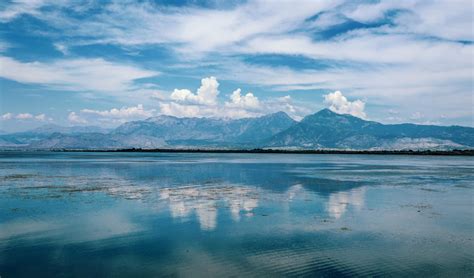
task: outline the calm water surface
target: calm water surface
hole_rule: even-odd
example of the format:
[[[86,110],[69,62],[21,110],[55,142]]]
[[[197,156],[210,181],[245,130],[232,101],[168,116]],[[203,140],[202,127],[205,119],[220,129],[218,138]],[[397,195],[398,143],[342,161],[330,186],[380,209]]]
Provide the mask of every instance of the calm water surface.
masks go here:
[[[176,276],[180,277],[277,276],[427,276],[470,277],[474,276],[474,157],[262,154],[180,154],[138,153],[13,153],[0,153],[0,277],[66,277]]]

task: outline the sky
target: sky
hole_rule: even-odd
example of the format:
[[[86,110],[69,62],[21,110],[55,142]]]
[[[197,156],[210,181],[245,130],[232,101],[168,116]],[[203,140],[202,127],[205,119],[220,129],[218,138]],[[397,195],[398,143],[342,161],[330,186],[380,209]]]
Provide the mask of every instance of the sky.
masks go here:
[[[162,114],[187,117],[243,118],[284,111],[297,120],[325,108],[384,123],[403,123],[474,126],[473,95],[474,61],[473,2],[469,0],[343,1],[283,1],[159,1],[17,0],[0,2],[0,130],[8,132],[26,130],[47,124],[70,125],[92,125],[111,128],[124,122],[143,119]]]

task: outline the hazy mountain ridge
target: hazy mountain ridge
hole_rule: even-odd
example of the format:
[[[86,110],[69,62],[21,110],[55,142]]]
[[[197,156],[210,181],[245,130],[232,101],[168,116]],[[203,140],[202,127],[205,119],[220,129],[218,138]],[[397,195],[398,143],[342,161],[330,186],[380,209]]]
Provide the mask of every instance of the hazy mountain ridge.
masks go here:
[[[387,125],[372,121],[368,121],[346,114],[338,114],[326,109],[307,116],[298,123],[283,112],[279,112],[255,118],[231,119],[197,118],[181,118],[163,115],[140,121],[127,122],[110,131],[97,127],[63,127],[52,125],[44,126],[30,131],[10,134],[0,135],[0,148],[55,149],[63,148],[76,149],[156,148],[269,148],[310,149],[372,149],[376,150],[431,149],[474,149],[474,128],[457,126],[438,126],[407,124],[397,124]]]
[[[262,141],[288,128],[297,123],[285,113],[280,112],[255,118],[245,118],[236,120],[205,118],[179,118],[171,116],[161,116],[155,117],[142,121],[136,121],[123,124],[114,130],[111,134],[130,135],[143,135],[157,137],[161,138],[166,141],[180,142],[184,143],[188,140],[195,142],[203,141],[207,142],[211,145],[219,144],[239,144],[247,142],[254,144]]]
[[[386,125],[372,121],[368,121],[346,114],[338,114],[333,112],[328,109],[324,109],[316,113],[306,117],[301,121],[288,129],[274,136],[263,144],[267,147],[292,147],[315,148],[360,149],[404,149],[403,142],[407,142],[406,146],[417,149],[432,148],[451,148],[474,147],[474,128],[455,126],[438,126],[407,124],[394,124]]]
[[[53,134],[72,135],[76,135],[94,133],[107,134],[111,130],[95,126],[76,126],[66,127],[53,124],[48,124],[28,131],[11,133],[4,134],[0,134],[0,147],[7,147],[21,146],[26,147],[33,146],[37,144],[41,145],[40,141],[44,140],[48,140]]]

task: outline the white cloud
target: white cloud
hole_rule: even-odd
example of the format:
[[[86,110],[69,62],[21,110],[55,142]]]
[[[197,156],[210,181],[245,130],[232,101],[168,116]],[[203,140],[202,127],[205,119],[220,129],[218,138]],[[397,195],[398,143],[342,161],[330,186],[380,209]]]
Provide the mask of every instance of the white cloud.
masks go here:
[[[28,113],[19,113],[21,114],[17,114],[15,117],[16,119],[25,120],[29,119],[33,119],[35,117],[32,114]]]
[[[6,113],[1,116],[2,121],[3,120],[12,120],[14,119],[24,121],[28,120],[39,121],[51,121],[52,119],[47,117],[45,114],[40,114],[34,115],[30,113],[21,113],[17,114],[11,113]]]
[[[175,89],[172,93],[169,98],[158,98],[160,113],[180,117],[204,117],[227,118],[237,118],[254,117],[276,112],[283,111],[298,119],[312,111],[294,104],[290,96],[286,96],[281,98],[269,98],[262,101],[250,91],[242,96],[240,88],[233,91],[229,96],[228,101],[218,101],[217,95],[219,94],[218,88],[219,84],[215,77],[203,78],[201,86],[194,95],[189,89]]]
[[[13,118],[15,116],[11,113],[6,113],[1,116],[2,120],[9,120]]]
[[[99,15],[80,21],[64,13],[54,13],[45,11],[37,17],[46,21],[53,26],[61,30],[65,36],[78,36],[82,38],[76,42],[82,44],[110,43],[124,45],[173,44],[175,50],[188,56],[194,56],[224,48],[237,44],[246,39],[262,33],[281,33],[290,31],[298,27],[306,18],[337,5],[339,1],[303,1],[296,5],[290,1],[252,1],[239,5],[232,9],[213,9],[193,7],[186,7],[182,8],[158,6],[145,1],[141,3],[124,3],[119,1],[105,6]],[[171,32],[157,32],[157,30],[174,30]]]
[[[44,114],[39,114],[34,117],[34,118],[39,121],[46,121],[47,119],[46,115]]]
[[[259,108],[260,104],[260,103],[257,97],[253,95],[254,94],[250,92],[244,95],[241,95],[241,89],[239,88],[232,93],[230,97],[231,102],[226,102],[225,105],[229,107],[239,107],[243,108],[254,109]]]
[[[414,113],[410,116],[410,119],[418,122],[420,120],[424,117],[422,113],[418,111]]]
[[[347,100],[347,98],[339,91],[335,91],[324,96],[324,102],[329,105],[329,109],[337,113],[344,114],[349,114],[361,118],[366,118],[366,114],[364,111],[365,107],[365,103],[360,100],[356,100],[352,102]]]
[[[409,34],[400,33],[387,27],[381,27],[377,29],[365,29],[346,33],[333,40],[315,41],[311,38],[303,34],[290,36],[286,35],[278,36],[261,36],[245,41],[233,50],[247,54],[269,54],[298,55],[317,60],[323,59],[347,62],[378,63],[393,63],[411,65],[416,65],[420,63],[442,63],[452,67],[454,62],[464,65],[468,63],[462,59],[470,56],[472,52],[473,46],[454,42],[429,40]],[[448,52],[448,56],[440,56],[439,52]]]
[[[290,114],[294,115],[297,111],[299,109],[295,107],[292,102],[293,102],[291,96],[287,95],[287,96],[277,98],[277,103],[284,105],[284,108],[280,109],[281,111],[285,111]]]
[[[317,30],[324,30],[330,27],[341,24],[345,23],[347,19],[340,15],[334,11],[328,11],[322,13],[318,15],[317,19],[309,23],[308,28],[313,28]]]
[[[434,36],[456,40],[473,40],[471,29],[473,6],[469,0],[441,1],[398,1],[387,0],[378,2],[366,2],[354,3],[350,1],[300,1],[297,6],[291,1],[249,1],[230,9],[213,9],[193,7],[171,8],[153,5],[147,2],[139,3],[129,3],[115,2],[109,5],[104,5],[100,13],[81,21],[61,11],[44,11],[36,16],[60,30],[65,37],[81,37],[69,43],[85,44],[110,43],[127,46],[134,45],[166,44],[179,53],[185,54],[181,58],[200,56],[213,52],[238,52],[239,46],[255,39],[256,42],[265,37],[283,37],[290,40],[296,36],[293,31],[311,41],[313,28],[320,30],[352,20],[366,23],[383,19],[388,11],[400,11],[391,16],[396,24],[384,26],[383,32],[375,30],[382,38],[386,33],[397,34],[415,34]],[[318,14],[317,20],[311,21],[307,19]],[[174,30],[171,32],[156,32],[156,30]],[[334,39],[335,44],[340,43]]]
[[[21,14],[31,14],[59,31],[61,43],[56,46],[59,51],[62,45],[116,44],[124,47],[158,45],[171,49],[176,54],[177,62],[193,60],[191,68],[212,64],[216,72],[227,79],[270,87],[274,90],[336,90],[351,91],[353,96],[371,99],[371,104],[392,104],[407,116],[418,110],[428,117],[442,112],[451,117],[472,117],[472,59],[474,51],[472,25],[473,6],[470,0],[411,1],[301,1],[296,5],[290,1],[250,1],[223,9],[200,8],[196,6],[178,7],[157,6],[147,1],[136,3],[113,2],[100,8],[98,14],[85,15],[85,19],[79,19],[62,7],[45,9],[40,7],[54,4],[36,0],[15,2],[0,12],[0,20],[9,21]],[[146,74],[129,75],[122,70],[107,70],[100,74],[83,74],[77,81],[75,71],[62,65],[62,61],[50,63],[26,63],[7,58],[16,63],[8,73],[0,71],[6,77],[20,82],[43,84],[53,87],[75,90],[104,91],[115,94],[133,89],[133,81]],[[332,67],[322,70],[294,69],[272,65],[267,67],[243,64],[241,55],[273,54],[312,59],[315,65],[321,60]],[[211,113],[218,115],[228,113],[210,107],[213,97],[206,98],[186,89],[178,90],[172,97],[173,104],[164,103],[164,110],[175,111],[184,110],[197,115]],[[353,20],[364,23],[387,23],[380,26],[353,30],[328,38],[318,38],[318,32]],[[430,99],[429,105],[419,108],[417,103],[425,103],[425,99]],[[0,60],[4,70],[11,66]],[[131,66],[121,65],[140,71],[150,72]],[[156,30],[172,30],[163,33]],[[55,32],[50,37],[58,37]]]
[[[413,8],[414,1],[398,1],[387,0],[383,1],[372,3],[356,5],[343,11],[344,15],[351,19],[356,21],[366,23],[370,23],[382,19],[387,11],[395,9],[406,9]]]
[[[295,119],[299,119],[315,110],[307,107],[307,103],[297,102],[295,103],[289,95],[277,98],[270,97],[261,101],[257,96],[250,92],[243,95],[240,88],[233,91],[229,96],[228,101],[219,101],[217,97],[212,97],[213,102],[197,101],[199,98],[203,89],[207,90],[211,87],[214,92],[213,96],[217,96],[218,81],[215,78],[211,77],[202,80],[211,80],[215,86],[201,86],[197,94],[192,94],[190,90],[186,89],[179,90],[175,89],[169,98],[163,97],[156,98],[158,102],[160,113],[180,117],[203,117],[226,118],[238,118],[255,117],[270,113],[281,111],[285,112]]]
[[[107,61],[101,58],[93,59],[74,59],[58,60],[50,63],[34,62],[21,62],[11,58],[0,56],[0,77],[10,79],[19,82],[45,85],[57,89],[77,91],[83,91],[106,92],[110,94],[119,94],[133,89],[133,84],[134,80],[158,75],[158,72],[145,70],[134,66]]]
[[[345,16],[356,21],[368,23],[383,19],[388,11],[399,11],[394,16],[394,20],[396,24],[392,29],[406,33],[416,33],[424,35],[428,35],[451,40],[474,40],[474,35],[472,32],[472,15],[474,11],[474,7],[471,0],[437,1],[402,1],[387,0],[374,3],[356,5],[351,8],[341,11]]]
[[[46,4],[46,1],[42,0],[15,0],[12,4],[8,5],[5,4],[5,8],[0,11],[0,22],[7,22],[23,14],[39,15],[39,8]]]
[[[60,52],[64,55],[68,55],[69,54],[69,50],[67,46],[65,44],[61,43],[54,43],[54,47]]]
[[[170,96],[170,101],[159,101],[160,111],[163,114],[181,117],[215,117],[224,118],[226,117],[235,118],[249,117],[261,114],[254,111],[248,111],[248,109],[257,108],[259,99],[250,93],[244,96],[240,96],[240,89],[236,90],[230,97],[231,102],[226,102],[224,107],[218,101],[217,97],[219,93],[219,83],[214,76],[201,79],[201,85],[197,90],[195,94],[187,89],[175,89]]]
[[[82,118],[74,112],[70,112],[68,116],[68,121],[73,124],[86,124],[87,122],[86,120]]]
[[[183,105],[178,103],[172,102],[168,103],[159,103],[161,113],[167,115],[182,117],[192,117],[203,116],[204,112],[204,109],[200,109],[197,105]]]
[[[109,110],[103,110],[83,109],[78,112],[70,112],[68,116],[68,121],[73,124],[95,124],[109,126],[113,126],[129,121],[138,120],[142,120],[151,117],[155,115],[155,109],[145,109],[142,104],[137,104],[139,105],[134,106],[118,108],[113,108]]]
[[[216,98],[219,93],[218,89],[219,85],[215,77],[212,76],[207,78],[203,78],[201,81],[201,85],[197,91],[195,95],[190,91],[186,89],[175,89],[171,95],[171,99],[177,101],[182,102],[186,102],[200,104],[212,105],[216,104]]]
[[[439,49],[439,53],[446,53],[438,57],[445,61],[438,61],[434,58],[429,62],[419,64],[401,63],[395,66],[382,64],[368,67],[340,67],[317,70],[310,69],[304,70],[285,67],[275,67],[256,65],[251,65],[236,62],[231,66],[224,65],[223,71],[228,72],[227,78],[241,82],[263,86],[269,86],[272,90],[285,92],[297,90],[304,90],[308,94],[320,95],[322,90],[332,90],[351,91],[351,96],[359,98],[369,98],[373,109],[380,105],[386,107],[388,104],[397,109],[405,116],[403,121],[409,121],[409,115],[415,111],[422,109],[424,114],[430,119],[437,119],[441,111],[450,117],[444,123],[455,124],[472,125],[468,118],[472,116],[472,64],[468,48]],[[372,113],[372,119],[384,122],[384,109],[377,113]],[[317,101],[302,103],[307,107],[313,107],[312,112],[320,108]],[[463,122],[455,122],[461,117]],[[450,58],[453,62],[449,63]]]
[[[144,118],[153,116],[154,110],[145,110],[142,104],[138,104],[137,106],[117,108],[113,108],[109,110],[105,110],[99,111],[101,110],[81,109],[81,113],[87,114],[91,114],[109,118],[125,119],[129,119]]]
[[[225,107],[220,104],[209,106],[175,103],[177,102],[160,102],[159,105],[161,114],[170,115],[178,117],[203,117],[226,118],[240,118],[253,117],[262,115],[262,111],[254,111],[248,110],[238,107]]]

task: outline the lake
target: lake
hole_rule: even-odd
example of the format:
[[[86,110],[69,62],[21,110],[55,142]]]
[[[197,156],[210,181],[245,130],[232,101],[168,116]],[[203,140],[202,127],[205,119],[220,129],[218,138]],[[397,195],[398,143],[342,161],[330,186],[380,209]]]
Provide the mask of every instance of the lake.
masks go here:
[[[0,152],[0,277],[57,277],[66,276],[89,277],[149,277],[154,276],[203,277],[348,276],[427,276],[472,277],[474,273],[474,158],[449,156],[269,154],[126,153]]]

